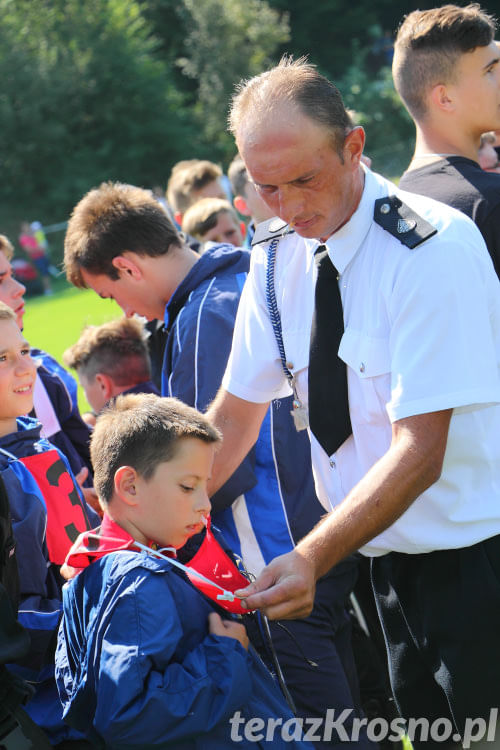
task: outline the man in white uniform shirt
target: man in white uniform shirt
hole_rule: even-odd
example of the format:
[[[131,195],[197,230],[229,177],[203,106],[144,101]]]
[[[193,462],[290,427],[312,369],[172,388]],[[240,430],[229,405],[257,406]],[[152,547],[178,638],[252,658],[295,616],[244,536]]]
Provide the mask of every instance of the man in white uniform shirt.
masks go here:
[[[254,441],[270,400],[290,393],[266,301],[267,252],[270,238],[282,236],[276,248],[275,289],[287,366],[295,380],[297,400],[307,406],[309,350],[317,271],[313,253],[324,244],[338,275],[345,329],[337,355],[346,364],[352,434],[329,456],[310,430],[317,494],[330,513],[292,552],[274,560],[245,592],[248,606],[261,608],[272,618],[305,616],[312,606],[315,581],[344,557],[358,549],[372,557],[372,580],[388,648],[393,689],[403,717],[445,718],[453,729],[452,743],[467,732],[467,719],[489,716],[500,703],[500,479],[500,286],[480,233],[470,220],[445,205],[402,191],[359,164],[365,140],[362,128],[352,126],[337,89],[305,62],[284,60],[275,68],[243,84],[232,102],[231,125],[239,150],[260,195],[293,232],[278,231],[275,219],[260,234],[266,241],[253,249],[251,271],[241,300],[231,354],[222,387],[209,413],[224,433],[224,443],[214,465],[214,489],[229,476]]]

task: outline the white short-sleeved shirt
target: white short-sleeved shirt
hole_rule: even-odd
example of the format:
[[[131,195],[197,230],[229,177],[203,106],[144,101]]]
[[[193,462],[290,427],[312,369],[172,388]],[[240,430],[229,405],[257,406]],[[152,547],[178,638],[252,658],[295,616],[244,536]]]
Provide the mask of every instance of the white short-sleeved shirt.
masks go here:
[[[481,235],[474,223],[458,211],[425,197],[404,192],[368,170],[361,202],[349,222],[327,241],[329,255],[339,272],[345,327],[338,354],[347,364],[350,415],[353,433],[334,455],[328,457],[311,433],[312,458],[318,496],[327,510],[337,505],[391,445],[391,423],[409,416],[453,408],[442,474],[393,525],[361,549],[365,554],[378,555],[391,551],[414,553],[468,546],[500,532],[500,285]],[[222,384],[229,392],[248,401],[265,402],[289,394],[266,304],[265,296],[267,245],[253,248],[251,269],[239,307],[231,354]],[[281,240],[277,248],[275,285],[286,355],[296,379],[299,397],[307,404],[309,344],[316,272],[313,256],[320,241],[289,234]],[[374,200],[394,193],[439,232],[412,251],[373,221]]]

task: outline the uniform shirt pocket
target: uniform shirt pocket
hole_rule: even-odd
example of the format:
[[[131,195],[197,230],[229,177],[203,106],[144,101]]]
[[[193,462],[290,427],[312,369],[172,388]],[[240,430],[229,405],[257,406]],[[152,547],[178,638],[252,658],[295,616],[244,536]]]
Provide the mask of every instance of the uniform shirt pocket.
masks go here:
[[[388,338],[373,337],[347,327],[342,337],[338,352],[339,356],[346,364],[347,368],[351,421],[374,423],[387,420],[386,404],[391,400],[391,362]]]

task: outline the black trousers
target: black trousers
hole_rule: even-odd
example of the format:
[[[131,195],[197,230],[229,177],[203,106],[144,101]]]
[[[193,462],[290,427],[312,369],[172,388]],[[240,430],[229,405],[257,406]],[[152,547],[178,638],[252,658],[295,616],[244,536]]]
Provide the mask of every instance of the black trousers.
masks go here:
[[[372,583],[387,646],[392,687],[399,710],[404,718],[426,718],[431,722],[444,718],[450,719],[457,733],[463,736],[466,721],[481,718],[488,722],[491,709],[500,707],[500,535],[469,547],[414,555],[395,553],[372,559],[371,569]],[[425,747],[433,745],[433,741],[426,741]],[[413,744],[419,746],[418,738]]]
[[[270,622],[274,645],[288,687],[294,699],[299,717],[324,717],[328,709],[334,709],[336,717],[345,709],[352,709],[352,713],[344,723],[345,732],[350,736],[353,719],[362,716],[358,679],[352,648],[351,635],[351,624],[347,609],[349,598],[357,577],[357,559],[350,557],[336,566],[317,583],[314,609],[309,617],[301,620],[283,620],[284,631],[277,622]],[[347,748],[354,747],[358,750],[374,750],[376,744],[369,741],[364,726],[359,733],[359,739],[351,743],[342,742],[335,730],[330,741],[314,743],[318,746],[333,748]],[[308,660],[316,665],[312,667]]]

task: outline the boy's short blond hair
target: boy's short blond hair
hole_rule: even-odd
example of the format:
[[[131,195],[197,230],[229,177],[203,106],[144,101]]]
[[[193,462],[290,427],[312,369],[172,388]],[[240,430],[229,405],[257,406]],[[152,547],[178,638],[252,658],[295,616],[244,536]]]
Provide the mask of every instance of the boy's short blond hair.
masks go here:
[[[12,258],[14,253],[14,249],[12,244],[6,235],[0,234],[0,251],[3,252],[7,260],[10,261]]]
[[[144,382],[150,379],[151,371],[150,360],[147,341],[149,336],[141,320],[123,317],[98,326],[89,326],[84,329],[78,341],[64,352],[63,359],[65,364],[91,380],[99,373],[103,373],[111,377],[116,385],[123,386]]]
[[[16,323],[16,316],[13,310],[7,305],[3,302],[0,302],[0,321],[5,320],[12,320]]]
[[[175,456],[179,441],[185,438],[194,438],[209,444],[221,441],[221,434],[202,413],[174,398],[165,398],[152,394],[129,394],[118,396],[114,402],[105,408],[98,418],[92,435],[90,448],[92,464],[94,469],[94,485],[100,500],[106,506],[112,500],[115,473],[122,466],[131,466],[147,481],[152,477],[158,465],[169,461]]]
[[[167,187],[167,200],[169,204],[175,212],[183,214],[197,199],[197,193],[211,183],[219,180],[222,175],[222,169],[216,164],[207,160],[186,160],[176,164],[172,170]]]
[[[234,222],[235,226],[239,228],[239,221],[236,213],[229,201],[217,198],[203,198],[190,207],[186,212],[183,218],[182,225],[182,231],[202,241],[206,233],[215,227],[221,214],[228,214]]]

